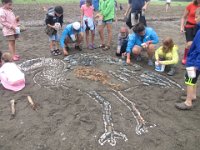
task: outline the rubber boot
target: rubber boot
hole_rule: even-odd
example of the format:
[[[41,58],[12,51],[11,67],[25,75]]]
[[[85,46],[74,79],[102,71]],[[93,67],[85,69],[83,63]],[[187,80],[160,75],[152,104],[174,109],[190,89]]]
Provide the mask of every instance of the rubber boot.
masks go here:
[[[185,48],[184,55],[182,60],[182,64],[185,65],[186,64],[187,56],[189,49]]]

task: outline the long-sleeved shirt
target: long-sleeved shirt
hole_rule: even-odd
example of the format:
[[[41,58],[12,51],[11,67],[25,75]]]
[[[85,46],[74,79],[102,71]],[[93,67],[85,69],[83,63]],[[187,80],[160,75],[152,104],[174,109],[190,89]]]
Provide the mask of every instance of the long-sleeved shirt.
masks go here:
[[[103,20],[105,21],[109,20],[114,19],[115,13],[115,5],[114,0],[100,0],[99,3],[99,10],[101,15],[103,15]]]
[[[189,67],[194,66],[192,67],[196,67],[199,71],[200,69],[200,43],[199,45],[200,41],[200,30],[198,30],[198,32],[196,34],[192,44],[188,53],[187,58],[186,66]]]
[[[170,51],[166,53],[163,51],[163,46],[160,47],[156,50],[155,55],[155,59],[158,60],[160,59],[158,58],[164,58],[163,62],[161,59],[162,64],[164,65],[168,65],[177,64],[179,60],[178,51],[178,46],[176,45],[174,45],[171,51]]]
[[[117,47],[120,49],[123,43],[123,42],[128,40],[128,34],[126,37],[122,37],[120,32],[118,35],[118,38]]]
[[[145,30],[145,34],[144,36],[138,35],[140,34],[133,33],[129,35],[128,42],[126,50],[126,53],[131,53],[132,49],[135,45],[141,46],[141,44],[146,42],[151,41],[152,44],[157,44],[159,41],[159,39],[156,33],[152,28],[148,27],[146,27]]]
[[[74,30],[72,26],[72,24],[68,24],[64,29],[61,36],[60,41],[60,45],[63,49],[65,47],[65,43],[64,43],[66,38],[69,37],[73,40],[73,39],[75,36],[75,34],[80,34],[78,33],[83,32],[82,29],[81,27],[78,31],[76,31]]]
[[[0,10],[0,22],[2,25],[3,26],[2,31],[4,36],[13,35],[15,34],[15,30],[11,28],[13,27],[17,27],[18,25],[17,20],[16,22],[16,18],[12,10],[10,9],[6,9],[3,7],[1,7]]]

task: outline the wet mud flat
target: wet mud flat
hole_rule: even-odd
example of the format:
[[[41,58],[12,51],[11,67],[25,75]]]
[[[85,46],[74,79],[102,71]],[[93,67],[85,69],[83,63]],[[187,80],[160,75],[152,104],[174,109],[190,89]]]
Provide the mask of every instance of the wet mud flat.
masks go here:
[[[70,57],[64,58],[63,56],[51,57],[48,46],[48,37],[45,35],[43,26],[27,26],[27,31],[23,32],[17,43],[17,49],[22,58],[18,63],[26,75],[26,79],[27,83],[25,89],[16,93],[5,90],[1,85],[0,90],[1,103],[0,108],[0,149],[5,150],[67,150],[77,150],[81,149],[92,150],[105,150],[103,149],[118,150],[199,150],[200,134],[200,119],[199,115],[200,111],[200,106],[198,102],[192,111],[183,112],[179,111],[174,108],[174,103],[179,100],[179,96],[183,93],[184,70],[181,64],[178,65],[178,72],[173,78],[154,72],[154,69],[146,66],[146,59],[144,54],[142,63],[133,61],[133,66],[124,66],[123,60],[119,59],[114,56],[119,27],[125,23],[119,21],[118,24],[114,24],[113,39],[113,49],[105,53],[100,49],[92,50],[87,50],[83,44],[83,52],[70,50]],[[180,48],[180,57],[183,53],[184,41],[184,36],[179,33],[179,20],[167,21],[148,21],[148,25],[156,29],[161,41],[164,36],[171,36]],[[17,14],[19,14],[24,22],[31,21],[33,17],[37,20],[42,20],[44,16],[40,5],[18,5],[15,9]],[[156,17],[161,17],[180,16],[185,8],[179,7],[172,7],[172,11],[166,15],[163,9],[157,6],[150,6],[147,14],[147,18]],[[73,21],[73,18],[78,18],[79,10],[76,4],[64,5],[65,11],[65,20]],[[10,120],[10,99],[16,99],[16,115],[14,119]],[[38,103],[39,106],[36,111],[32,109],[27,99],[27,95],[31,96],[34,102]],[[6,51],[7,47],[5,40],[1,35],[0,40],[1,50]],[[96,45],[100,44],[98,33],[96,39]],[[121,85],[117,88],[111,85]],[[88,76],[84,76],[87,72]]]

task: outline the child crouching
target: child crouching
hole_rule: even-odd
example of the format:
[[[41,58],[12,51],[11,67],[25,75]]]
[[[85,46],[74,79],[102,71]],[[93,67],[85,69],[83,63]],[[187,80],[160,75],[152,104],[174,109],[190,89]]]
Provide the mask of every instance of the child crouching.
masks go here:
[[[14,62],[12,62],[12,57],[10,53],[3,53],[2,57],[2,61],[3,65],[2,66],[0,69],[0,81],[1,83],[6,89],[14,91],[18,91],[22,90],[25,86],[25,76]]]
[[[155,57],[157,64],[165,65],[169,70],[169,73],[168,71],[167,75],[172,76],[175,74],[176,64],[177,64],[179,60],[178,53],[178,46],[174,44],[173,40],[169,37],[168,37],[164,39],[161,47],[158,48],[155,53]]]

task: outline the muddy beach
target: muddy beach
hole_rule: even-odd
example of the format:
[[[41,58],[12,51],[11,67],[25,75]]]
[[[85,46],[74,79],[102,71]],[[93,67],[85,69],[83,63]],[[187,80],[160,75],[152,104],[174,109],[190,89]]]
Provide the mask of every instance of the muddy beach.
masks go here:
[[[83,44],[83,51],[80,52],[73,49],[68,53],[72,54],[64,60],[64,56],[51,56],[48,45],[48,38],[44,32],[43,19],[44,21],[44,12],[39,4],[34,5],[15,5],[15,13],[21,17],[21,21],[26,25],[27,30],[21,34],[20,38],[17,42],[17,50],[21,57],[21,61],[17,62],[25,73],[26,77],[26,87],[21,91],[16,93],[6,90],[0,85],[0,150],[199,150],[200,136],[200,101],[196,104],[193,110],[189,111],[180,111],[175,108],[174,104],[184,92],[184,67],[179,63],[177,73],[174,77],[170,77],[163,73],[156,73],[153,68],[147,66],[146,56],[144,54],[140,63],[133,60],[133,65],[129,66],[124,66],[123,61],[115,56],[115,50],[117,43],[118,28],[124,24],[121,20],[113,24],[113,45],[111,50],[105,52],[100,49],[89,50]],[[182,58],[185,38],[179,31],[180,19],[185,7],[178,6],[174,6],[166,15],[164,6],[154,6],[150,5],[146,15],[148,25],[154,28],[158,34],[161,41],[164,37],[169,36],[173,38],[175,43],[180,47],[179,53]],[[64,7],[64,17],[65,23],[76,21],[79,17],[79,4],[67,4],[62,7]],[[15,99],[16,115],[14,119],[10,119],[11,114],[10,105],[10,99]],[[7,44],[1,33],[0,40],[0,47],[3,52],[7,50]],[[33,110],[27,99],[28,94],[31,96],[33,101],[38,104],[36,110]],[[100,45],[98,33],[96,36],[96,45]],[[123,12],[117,11],[119,18],[122,17]]]

